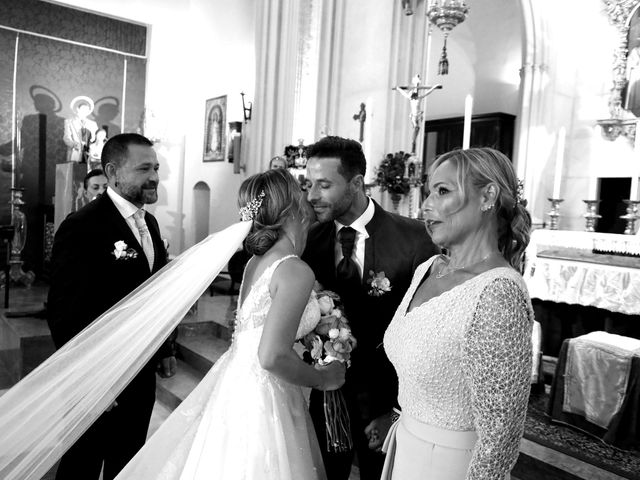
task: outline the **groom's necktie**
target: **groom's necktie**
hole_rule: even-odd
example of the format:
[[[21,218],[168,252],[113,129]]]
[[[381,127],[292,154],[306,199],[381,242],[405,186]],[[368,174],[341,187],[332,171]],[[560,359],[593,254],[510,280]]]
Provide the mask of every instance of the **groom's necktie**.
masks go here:
[[[153,270],[154,261],[155,257],[153,243],[148,227],[144,219],[145,212],[143,209],[139,209],[134,215],[135,224],[138,229],[140,236],[140,242],[146,257],[148,261],[150,270]]]
[[[357,266],[352,257],[356,236],[356,231],[350,227],[342,227],[338,233],[338,239],[341,245],[343,257],[337,265],[336,275],[338,283],[342,289],[348,291],[358,287],[360,280],[360,274]]]

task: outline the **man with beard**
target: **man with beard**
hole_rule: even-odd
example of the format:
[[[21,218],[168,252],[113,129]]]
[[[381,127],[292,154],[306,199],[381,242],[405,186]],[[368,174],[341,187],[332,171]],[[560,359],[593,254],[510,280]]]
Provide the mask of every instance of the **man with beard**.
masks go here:
[[[122,134],[113,137],[104,146],[102,158],[103,169],[108,181],[107,191],[83,208],[69,216],[60,226],[55,236],[52,255],[51,282],[48,298],[48,321],[56,348],[60,348],[93,321],[134,290],[167,263],[167,257],[156,219],[142,207],[157,202],[158,172],[159,164],[151,142],[143,136],[135,134]],[[80,479],[87,480],[98,479],[104,465],[103,479],[113,479],[144,444],[155,399],[155,372],[158,365],[160,375],[171,376],[175,371],[172,340],[169,340],[122,392],[111,406],[63,456],[57,471],[56,480]],[[94,275],[87,275],[87,271],[96,271]]]
[[[365,194],[364,180],[366,161],[360,144],[354,140],[328,136],[308,148],[307,179],[308,200],[314,209],[319,223],[311,228],[303,258],[311,267],[322,287],[339,293],[345,306],[345,313],[358,344],[351,357],[352,365],[347,371],[346,382],[342,390],[348,406],[354,449],[346,452],[328,451],[323,404],[323,392],[312,390],[310,402],[310,411],[318,436],[329,480],[346,480],[349,476],[354,456],[357,452],[361,480],[380,479],[384,456],[376,451],[391,423],[391,410],[397,403],[397,376],[382,347],[383,335],[410,284],[415,268],[438,251],[420,222],[387,212]]]

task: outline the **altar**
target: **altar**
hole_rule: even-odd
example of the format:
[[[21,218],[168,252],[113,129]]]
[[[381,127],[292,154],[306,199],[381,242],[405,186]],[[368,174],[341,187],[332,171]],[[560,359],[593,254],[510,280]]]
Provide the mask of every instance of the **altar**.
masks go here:
[[[537,316],[543,327],[543,350],[545,355],[558,356],[562,342],[566,339],[599,330],[640,338],[640,239],[636,236],[587,232],[538,229],[532,232],[531,240],[526,253],[524,276]]]

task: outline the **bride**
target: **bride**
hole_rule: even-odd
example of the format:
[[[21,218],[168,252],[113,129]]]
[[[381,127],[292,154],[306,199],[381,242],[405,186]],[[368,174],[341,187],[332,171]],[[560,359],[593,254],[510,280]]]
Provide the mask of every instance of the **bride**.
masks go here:
[[[196,389],[169,418],[116,479],[124,479],[309,479],[326,478],[320,452],[301,387],[305,386],[327,390],[337,389],[344,382],[345,366],[336,362],[325,367],[315,368],[303,362],[292,348],[295,340],[310,332],[316,325],[320,315],[317,301],[312,290],[314,276],[309,267],[298,258],[304,247],[311,216],[296,180],[286,170],[272,170],[248,178],[240,187],[239,200],[243,220],[251,219],[253,223],[244,247],[254,255],[247,265],[240,291],[236,326],[231,347],[218,361]]]

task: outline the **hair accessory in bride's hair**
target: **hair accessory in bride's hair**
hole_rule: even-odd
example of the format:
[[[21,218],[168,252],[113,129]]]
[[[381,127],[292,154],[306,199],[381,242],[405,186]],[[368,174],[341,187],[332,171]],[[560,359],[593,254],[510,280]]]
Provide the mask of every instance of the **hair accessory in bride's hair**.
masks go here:
[[[516,190],[516,204],[519,204],[526,208],[528,202],[527,201],[524,197],[524,181],[522,180],[518,180],[518,182]]]
[[[265,194],[264,190],[259,193],[259,195],[250,201],[243,207],[239,209],[240,216],[242,221],[253,221],[257,215],[258,211],[262,204]]]

